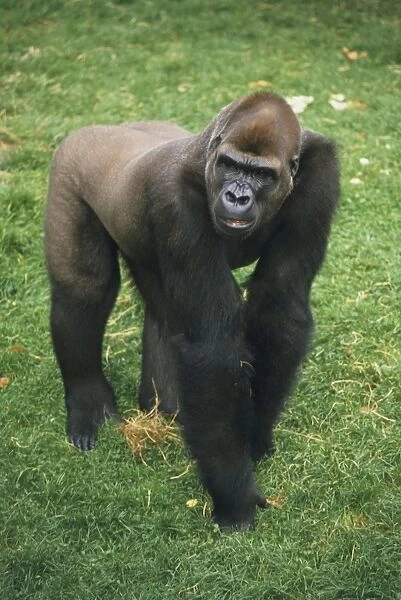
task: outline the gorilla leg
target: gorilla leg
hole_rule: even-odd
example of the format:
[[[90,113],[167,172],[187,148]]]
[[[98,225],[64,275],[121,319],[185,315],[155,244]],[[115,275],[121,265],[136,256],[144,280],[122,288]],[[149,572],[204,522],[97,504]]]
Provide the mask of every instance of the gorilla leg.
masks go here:
[[[107,416],[117,416],[117,411],[113,392],[102,371],[101,360],[102,339],[106,320],[113,305],[115,297],[113,293],[117,287],[116,285],[95,304],[85,304],[83,300],[67,294],[56,287],[52,294],[51,326],[54,348],[63,378],[67,411],[67,434],[70,442],[81,450],[92,450],[95,444],[97,429]]]
[[[120,279],[116,246],[92,211],[84,205],[69,228],[64,222],[66,235],[57,240],[57,225],[53,228],[48,219],[46,246],[48,265],[52,289],[51,330],[55,352],[63,379],[67,412],[67,433],[69,441],[80,450],[94,449],[98,427],[109,416],[117,417],[117,410],[112,389],[104,376],[102,368],[102,341],[106,322],[115,301]],[[74,225],[82,218],[85,222],[85,236],[79,236],[79,227]]]
[[[178,410],[178,401],[177,378],[176,370],[173,358],[173,350],[168,332],[162,330],[148,308],[147,307],[145,314],[142,349],[142,372],[139,396],[139,404],[141,409],[148,411],[153,407],[157,399],[159,403],[159,408],[164,412],[170,414],[175,414]]]

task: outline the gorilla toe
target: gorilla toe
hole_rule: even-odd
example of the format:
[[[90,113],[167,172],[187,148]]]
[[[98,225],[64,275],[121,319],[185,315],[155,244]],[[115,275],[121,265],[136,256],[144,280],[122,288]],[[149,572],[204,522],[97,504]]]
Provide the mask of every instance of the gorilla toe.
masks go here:
[[[76,447],[80,451],[84,451],[84,452],[93,450],[95,448],[97,435],[93,433],[89,435],[81,435],[79,434],[69,435],[68,438],[69,443]]]

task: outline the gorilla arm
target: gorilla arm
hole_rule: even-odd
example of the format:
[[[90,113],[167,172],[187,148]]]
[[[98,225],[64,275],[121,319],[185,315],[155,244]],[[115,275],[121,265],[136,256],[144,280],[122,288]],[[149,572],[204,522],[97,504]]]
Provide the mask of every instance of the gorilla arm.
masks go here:
[[[272,428],[294,383],[296,372],[307,351],[313,326],[313,320],[309,302],[309,295],[313,280],[321,266],[326,250],[332,217],[339,197],[339,172],[334,144],[319,134],[304,129],[302,136],[302,144],[299,169],[295,179],[294,190],[286,200],[278,216],[278,222],[274,233],[265,246],[249,284],[246,309],[246,320],[247,338],[255,355],[255,377],[253,383],[253,397],[255,405],[255,426],[252,438],[252,456],[255,461],[273,450]]]
[[[179,208],[171,218],[172,210],[168,211],[169,218],[164,221],[159,211],[157,249],[161,278],[161,287],[167,310],[166,319],[173,334],[178,378],[180,420],[183,425],[183,433],[192,454],[197,461],[202,479],[213,500],[215,519],[223,530],[248,528],[253,522],[256,506],[265,506],[265,501],[256,488],[253,478],[249,444],[252,421],[252,408],[250,394],[250,378],[241,363],[249,358],[244,344],[241,314],[241,295],[226,260],[223,240],[210,228],[204,209],[204,197],[197,198],[193,189],[181,200]]]

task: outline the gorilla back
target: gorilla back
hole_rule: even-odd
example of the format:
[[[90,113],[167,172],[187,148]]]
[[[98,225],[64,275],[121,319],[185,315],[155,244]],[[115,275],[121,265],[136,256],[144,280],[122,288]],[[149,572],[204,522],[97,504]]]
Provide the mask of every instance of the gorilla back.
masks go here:
[[[107,416],[119,418],[113,391],[102,370],[102,343],[105,326],[120,285],[118,254],[122,255],[145,302],[140,406],[147,410],[154,404],[156,391],[163,411],[179,413],[183,435],[197,463],[201,478],[213,500],[213,516],[223,530],[246,529],[253,524],[256,506],[265,506],[265,500],[254,483],[253,463],[273,450],[273,428],[296,377],[297,370],[307,350],[313,324],[309,301],[311,285],[324,259],[331,223],[339,194],[339,175],[334,144],[322,135],[302,128],[285,100],[272,93],[260,93],[241,98],[223,109],[201,134],[195,136],[173,124],[157,122],[83,128],[66,139],[55,155],[51,171],[45,226],[45,249],[52,294],[51,315],[52,338],[65,389],[68,440],[80,450],[93,450],[99,426]],[[247,288],[246,302],[230,270],[258,260]]]

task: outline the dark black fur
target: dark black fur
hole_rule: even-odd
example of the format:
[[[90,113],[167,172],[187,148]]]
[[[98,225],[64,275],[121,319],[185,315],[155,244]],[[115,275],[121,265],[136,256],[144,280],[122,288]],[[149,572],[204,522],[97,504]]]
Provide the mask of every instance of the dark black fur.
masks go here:
[[[144,410],[152,407],[156,389],[163,411],[179,413],[184,436],[214,503],[214,517],[222,529],[247,529],[252,523],[256,507],[265,503],[254,482],[252,463],[273,450],[273,427],[295,380],[298,367],[307,351],[313,324],[309,301],[311,284],[322,263],[339,191],[339,176],[334,144],[319,134],[299,128],[298,120],[283,99],[271,93],[247,96],[226,107],[200,135],[194,136],[172,124],[156,122],[110,127],[89,127],[71,135],[61,146],[53,163],[46,220],[46,255],[52,290],[51,330],[65,388],[68,437],[81,451],[94,448],[97,429],[106,416],[118,416],[113,392],[102,371],[101,353],[104,328],[119,288],[118,250],[124,257],[146,305],[143,339],[143,361],[139,403]],[[246,302],[230,270],[259,260],[249,283]]]

